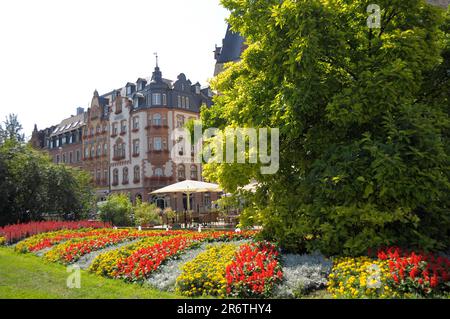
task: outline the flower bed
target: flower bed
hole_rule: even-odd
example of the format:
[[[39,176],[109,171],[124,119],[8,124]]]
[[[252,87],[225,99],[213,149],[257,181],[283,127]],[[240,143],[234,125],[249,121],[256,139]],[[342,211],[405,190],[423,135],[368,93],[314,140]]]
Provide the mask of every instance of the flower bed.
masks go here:
[[[258,242],[251,244],[246,244],[241,246],[234,256],[234,260],[226,267],[227,295],[235,297],[246,298],[267,298],[272,296],[273,289],[276,284],[280,282],[283,276],[280,263],[278,259],[279,253],[277,249],[273,244],[266,242]]]
[[[350,258],[343,258],[335,261],[332,272],[329,277],[328,290],[336,298],[400,298],[433,297],[448,294],[450,290],[449,274],[450,260],[444,257],[431,254],[419,254],[415,252],[403,251],[397,247],[378,250],[377,259],[372,259],[368,257]]]
[[[431,297],[445,293],[450,291],[450,260],[442,256],[437,256],[430,253],[419,253],[403,251],[399,248],[394,247],[378,251],[378,258],[383,261],[387,262],[391,276],[388,280],[388,284],[405,297],[409,295],[416,296]]]
[[[147,232],[131,230],[115,230],[95,236],[69,240],[68,242],[58,245],[53,249],[47,252],[44,256],[47,260],[54,262],[60,262],[64,264],[72,263],[78,260],[81,256],[103,248],[142,237],[154,237],[164,235],[170,235],[177,232]]]
[[[100,275],[112,278],[117,277],[122,277],[127,280],[136,281],[143,281],[150,273],[144,272],[142,276],[138,276],[134,279],[132,275],[127,276],[118,270],[120,263],[123,271],[124,269],[122,264],[125,259],[130,263],[129,268],[136,267],[134,263],[138,260],[142,261],[148,258],[147,254],[151,254],[154,245],[161,242],[163,239],[167,240],[172,238],[165,237],[152,240],[146,239],[123,248],[100,255],[96,257],[89,269],[89,271],[96,273]],[[180,236],[193,241],[192,245],[180,247],[179,251],[175,254],[167,255],[165,259],[175,257],[186,249],[194,247],[194,242],[218,242],[223,241],[227,242],[232,241],[252,238],[256,232],[241,232],[241,233],[217,231],[209,231],[200,233],[194,232],[179,231],[177,232],[164,233],[165,235]]]
[[[283,280],[281,284],[277,286],[274,295],[277,298],[298,298],[317,290],[325,288],[327,284],[329,275],[332,268],[332,261],[321,254],[316,252],[317,253],[304,255],[288,254],[282,255],[281,260],[283,267]]]
[[[101,254],[95,258],[88,270],[93,273],[102,276],[110,278],[114,278],[115,273],[117,270],[117,265],[119,261],[127,258],[134,253],[134,252],[146,247],[150,247],[157,243],[162,241],[164,239],[168,240],[174,237],[172,236],[155,236],[142,239],[138,242],[131,244],[116,250],[111,251]]]
[[[117,269],[113,274],[114,277],[124,279],[125,281],[136,282],[142,282],[166,260],[179,254],[184,250],[194,246],[207,237],[207,235],[198,235],[194,236],[179,236],[160,242],[158,242],[151,246],[139,249],[126,258],[120,258],[117,264]]]
[[[98,228],[111,227],[107,223],[91,221],[45,221],[41,222],[33,222],[24,224],[10,225],[0,228],[0,236],[5,237],[7,242],[10,244],[20,241],[22,239],[38,234],[53,231],[64,229]]]
[[[54,232],[39,234],[26,239],[20,242],[15,246],[15,250],[22,253],[33,252],[41,250],[47,248],[51,247],[65,241],[72,239],[83,238],[104,235],[115,231],[111,229],[80,229],[78,230],[63,230]]]
[[[190,297],[197,296],[208,295],[220,297],[225,297],[227,293],[227,289],[226,270],[227,266],[232,260],[238,248],[238,246],[231,243],[218,246],[210,247],[204,252],[199,255],[193,260],[182,266],[182,274],[177,278],[176,285],[176,292],[182,295]]]
[[[387,262],[378,260],[373,260],[368,257],[360,257],[358,258],[339,258],[334,261],[334,265],[328,281],[328,291],[332,294],[334,298],[390,298],[398,296],[395,292],[387,283],[391,276]]]

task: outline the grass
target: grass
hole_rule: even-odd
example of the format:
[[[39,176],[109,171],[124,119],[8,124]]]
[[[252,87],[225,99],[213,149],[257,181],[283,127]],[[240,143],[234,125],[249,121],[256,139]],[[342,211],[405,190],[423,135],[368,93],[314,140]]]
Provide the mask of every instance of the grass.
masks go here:
[[[331,294],[325,289],[321,289],[323,290],[318,290],[306,295],[302,296],[301,300],[302,299],[332,299],[332,294]]]
[[[58,264],[49,263],[38,257],[33,255],[24,255],[14,252],[11,248],[0,247],[0,299],[164,299],[179,298],[179,296],[150,288],[144,287],[138,285],[128,284],[118,280],[108,279],[94,275],[82,270],[81,273],[81,289],[72,288],[68,288],[66,282],[69,274],[66,267]]]

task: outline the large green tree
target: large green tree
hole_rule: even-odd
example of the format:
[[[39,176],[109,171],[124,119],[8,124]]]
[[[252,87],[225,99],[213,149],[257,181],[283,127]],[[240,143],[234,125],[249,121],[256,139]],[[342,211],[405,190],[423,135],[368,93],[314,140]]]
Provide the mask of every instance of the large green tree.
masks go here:
[[[233,192],[255,178],[261,186],[248,203],[245,218],[263,224],[265,238],[277,240],[287,249],[297,251],[318,249],[327,254],[360,254],[370,247],[393,244],[430,249],[445,249],[450,243],[450,215],[449,98],[448,21],[443,10],[426,4],[424,0],[377,0],[381,10],[381,28],[369,28],[367,8],[374,1],[352,0],[222,0],[222,4],[231,11],[230,23],[233,29],[246,38],[248,46],[240,62],[231,65],[215,79],[214,86],[221,94],[215,98],[215,106],[202,110],[202,120],[206,126],[224,128],[229,126],[252,127],[280,127],[280,169],[275,175],[261,175],[258,165],[223,164],[211,163],[205,165],[205,175]]]
[[[89,174],[83,171],[60,165],[53,164],[48,156],[34,149],[29,145],[22,144],[17,139],[13,138],[5,141],[0,147],[0,225],[43,219],[44,214],[51,217],[66,219],[81,219],[86,217],[94,202],[94,192]]]

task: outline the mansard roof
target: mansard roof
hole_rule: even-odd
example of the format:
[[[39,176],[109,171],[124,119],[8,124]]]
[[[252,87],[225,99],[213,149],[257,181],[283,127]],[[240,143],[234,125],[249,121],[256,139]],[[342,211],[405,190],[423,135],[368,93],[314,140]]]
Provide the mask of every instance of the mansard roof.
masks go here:
[[[85,113],[84,113],[64,119],[60,124],[56,126],[51,135],[52,136],[58,135],[72,131],[77,129],[85,125]]]

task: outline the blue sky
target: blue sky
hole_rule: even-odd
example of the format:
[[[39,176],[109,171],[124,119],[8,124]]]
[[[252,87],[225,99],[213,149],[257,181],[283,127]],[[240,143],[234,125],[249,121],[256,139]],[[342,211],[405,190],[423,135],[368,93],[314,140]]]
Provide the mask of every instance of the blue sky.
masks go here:
[[[18,114],[26,135],[30,136],[35,122],[40,129],[59,123],[62,119],[75,113],[76,107],[88,107],[94,90],[104,93],[151,74],[155,65],[154,52],[158,52],[160,66],[165,78],[174,79],[182,71],[193,82],[204,84],[212,77],[214,66],[213,52],[215,44],[220,45],[225,33],[227,12],[216,0],[40,0],[0,1],[2,16],[0,20],[0,84],[2,99],[0,114],[1,121],[11,112]]]

